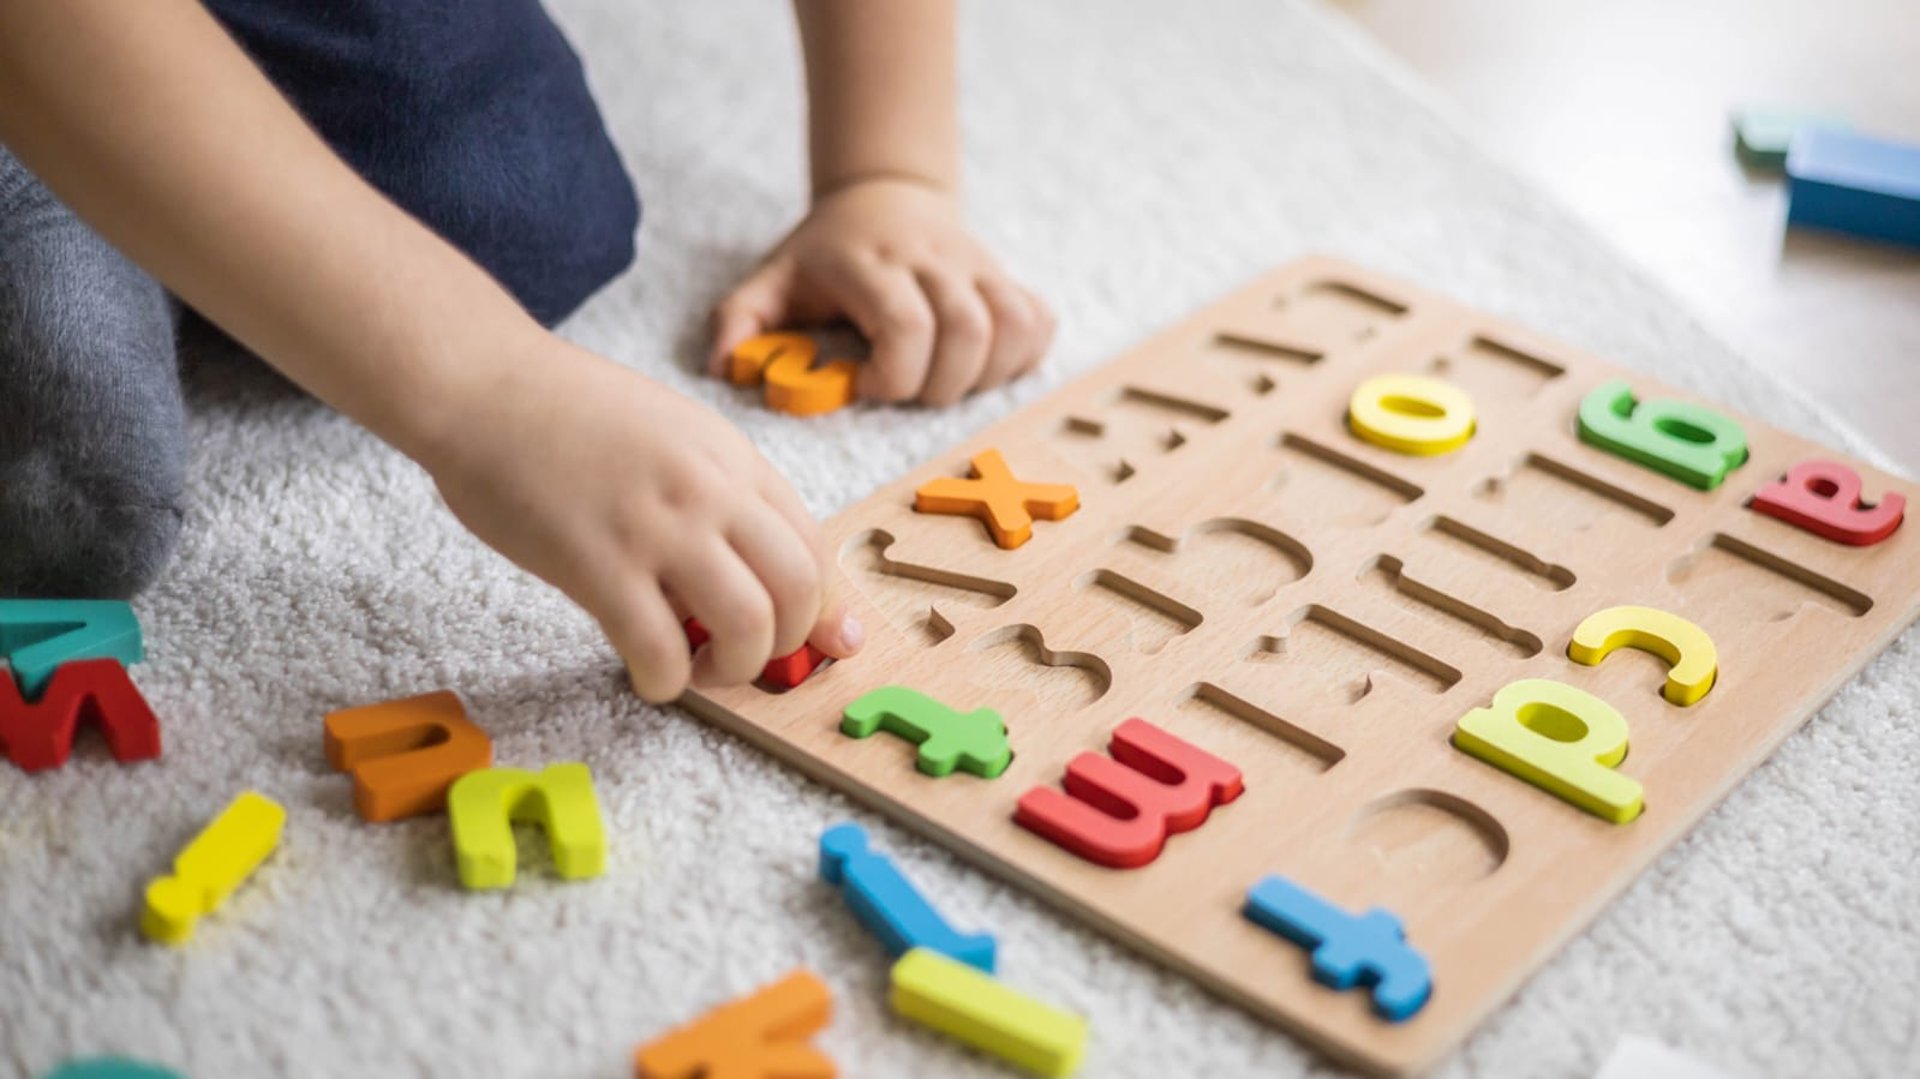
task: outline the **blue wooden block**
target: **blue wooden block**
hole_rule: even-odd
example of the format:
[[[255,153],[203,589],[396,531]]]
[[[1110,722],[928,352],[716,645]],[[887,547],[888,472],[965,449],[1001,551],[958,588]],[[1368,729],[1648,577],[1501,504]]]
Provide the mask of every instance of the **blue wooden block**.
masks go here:
[[[885,855],[870,850],[867,830],[856,824],[844,823],[825,831],[820,841],[822,879],[840,888],[846,903],[858,919],[881,941],[890,957],[897,958],[914,947],[933,950],[992,975],[995,970],[995,939],[989,934],[963,934],[953,929]]]
[[[1351,915],[1282,876],[1269,875],[1249,891],[1242,913],[1250,920],[1309,951],[1314,979],[1340,991],[1369,984],[1374,1012],[1393,1022],[1403,1021],[1419,1011],[1432,994],[1432,980],[1427,958],[1407,944],[1399,918],[1380,908],[1372,908],[1362,915]]]
[[[1816,127],[1843,129],[1849,126],[1844,120],[1831,114],[1798,108],[1747,104],[1732,113],[1736,155],[1749,168],[1779,172],[1784,169],[1791,145],[1801,132]]]
[[[1790,196],[1788,221],[1793,225],[1827,229],[1876,240],[1920,247],[1920,145],[1891,142],[1844,131],[1816,128],[1801,132],[1794,140],[1787,162]]]
[[[95,600],[44,600],[0,599],[0,658],[6,658],[22,690],[29,699],[37,697],[56,668],[71,659],[115,658],[128,667],[144,658],[141,629],[131,607],[123,601]]]
[[[181,1079],[176,1072],[157,1066],[117,1057],[100,1057],[69,1061],[44,1077],[44,1079]]]

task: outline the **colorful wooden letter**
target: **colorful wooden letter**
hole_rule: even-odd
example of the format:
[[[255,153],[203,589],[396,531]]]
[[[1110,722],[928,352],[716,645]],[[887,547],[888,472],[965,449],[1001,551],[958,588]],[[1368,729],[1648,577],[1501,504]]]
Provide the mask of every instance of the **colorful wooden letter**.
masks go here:
[[[1475,409],[1469,393],[1440,379],[1395,373],[1366,380],[1355,391],[1350,399],[1348,417],[1350,429],[1361,439],[1409,455],[1440,455],[1457,449],[1470,441],[1475,429]]]
[[[801,648],[785,656],[776,657],[768,662],[761,672],[761,679],[782,690],[795,688],[816,670],[827,657],[811,644],[804,644]],[[711,640],[711,634],[697,619],[689,618],[682,624],[691,650],[696,650]]]
[[[1624,646],[1657,655],[1671,665],[1662,693],[1673,705],[1688,706],[1703,698],[1713,686],[1717,673],[1717,652],[1711,638],[1695,624],[1664,611],[1644,606],[1618,606],[1594,613],[1582,621],[1575,630],[1567,650],[1571,661],[1596,667],[1613,651]]]
[[[601,813],[588,767],[580,762],[550,765],[538,774],[514,768],[488,768],[468,773],[453,783],[447,801],[460,881],[469,890],[509,887],[516,877],[517,852],[510,823],[517,821],[538,823],[547,833],[557,873],[568,880],[598,876],[604,869],[607,847]]]
[[[238,795],[174,860],[172,876],[155,879],[146,889],[141,931],[154,941],[178,946],[191,938],[198,919],[217,910],[231,894],[277,847],[287,817],[283,807],[271,799],[250,790]]]
[[[1527,781],[1591,813],[1618,824],[1633,820],[1644,809],[1641,784],[1614,771],[1628,751],[1628,723],[1606,702],[1572,686],[1546,679],[1528,679],[1512,682],[1495,693],[1490,707],[1471,710],[1459,721],[1451,742],[1455,747]]]
[[[922,513],[976,516],[985,523],[999,548],[1017,548],[1031,539],[1033,518],[1060,521],[1078,509],[1077,489],[1069,485],[1031,483],[1015,479],[998,450],[989,449],[971,459],[972,478],[943,477],[928,482],[916,490],[915,510]]]
[[[995,968],[995,939],[989,934],[963,934],[952,928],[886,855],[871,850],[867,831],[855,823],[843,823],[824,832],[820,841],[820,874],[826,882],[839,887],[848,906],[866,928],[881,940],[889,956],[896,959],[911,948],[928,948],[992,975]]]
[[[1731,117],[1735,138],[1735,152],[1741,163],[1752,169],[1779,172],[1785,169],[1791,143],[1799,133],[1816,128],[1845,129],[1849,126],[1845,120],[1835,115],[1800,109],[1767,105],[1746,105],[1736,109]]]
[[[1423,955],[1406,943],[1404,928],[1396,916],[1378,906],[1357,917],[1337,907],[1285,877],[1270,874],[1250,889],[1242,911],[1246,918],[1309,951],[1313,978],[1337,991],[1370,985],[1373,1010],[1382,1017],[1395,1022],[1406,1020],[1422,1008],[1432,993],[1430,965]]]
[[[57,666],[76,659],[111,658],[128,667],[144,659],[140,626],[129,605],[121,601],[0,599],[0,658],[6,658],[21,689],[30,697],[38,697]]]
[[[802,355],[809,363],[817,353],[817,344],[806,334],[787,332],[775,332],[754,336],[736,346],[729,356],[728,378],[731,383],[742,386],[754,386],[762,383],[766,367],[782,355]]]
[[[355,807],[366,821],[390,821],[444,810],[449,787],[464,774],[492,765],[492,745],[486,733],[467,719],[461,699],[451,691],[442,691],[334,712],[325,717],[325,753],[333,768],[353,774]]]
[[[746,997],[724,1005],[638,1049],[635,1054],[636,1079],[831,1079],[836,1073],[835,1063],[807,1042],[810,1037],[828,1024],[832,1005],[831,995],[824,982],[803,969]]]
[[[1744,431],[1734,420],[1703,406],[1670,399],[1658,399],[1635,402],[1629,383],[1615,378],[1601,385],[1584,397],[1578,412],[1578,434],[1584,441],[1706,491],[1719,485],[1729,471],[1746,461],[1748,453]]]
[[[87,720],[102,729],[114,758],[122,763],[157,758],[161,752],[161,735],[158,720],[119,660],[106,658],[73,661],[61,665],[47,682],[39,700],[29,704],[11,679],[0,677],[0,752],[25,771],[32,772],[61,766],[68,760],[79,723]]]
[[[1054,1077],[1069,1075],[1080,1064],[1087,1038],[1087,1021],[1011,989],[983,972],[930,949],[914,948],[897,960],[892,969],[890,1002],[896,1013],[1039,1075]]]
[[[1862,498],[1862,480],[1854,470],[1837,462],[1815,459],[1796,463],[1781,480],[1761,488],[1751,499],[1751,508],[1836,542],[1863,547],[1885,540],[1902,522],[1906,500],[1901,493],[1887,491],[1876,505],[1868,507]]]
[[[1920,248],[1920,144],[1872,137],[1815,125],[1797,134],[1789,151],[1786,166],[1789,198],[1787,220],[1791,227],[1812,227],[1841,232],[1874,240]]]
[[[837,410],[851,402],[857,366],[853,360],[834,360],[816,368],[813,364],[818,354],[818,344],[807,335],[792,333],[769,333],[752,338],[735,347],[729,358],[729,380],[738,385],[752,385],[765,381],[765,400],[772,409],[794,415],[815,415]]]
[[[997,712],[986,707],[962,714],[913,689],[895,684],[873,689],[845,707],[840,728],[843,734],[862,739],[882,730],[918,745],[917,766],[921,772],[941,778],[952,773],[957,768],[985,779],[999,776],[1013,758],[1004,723]]]
[[[1062,785],[1066,793],[1042,786],[1029,791],[1017,803],[1015,822],[1089,861],[1115,868],[1137,868],[1157,859],[1169,834],[1197,829],[1214,807],[1235,800],[1243,791],[1242,775],[1236,767],[1135,717],[1114,728],[1107,756],[1085,751],[1069,762]]]
[[[117,1057],[100,1057],[68,1061],[42,1079],[182,1079],[177,1073],[159,1066]]]

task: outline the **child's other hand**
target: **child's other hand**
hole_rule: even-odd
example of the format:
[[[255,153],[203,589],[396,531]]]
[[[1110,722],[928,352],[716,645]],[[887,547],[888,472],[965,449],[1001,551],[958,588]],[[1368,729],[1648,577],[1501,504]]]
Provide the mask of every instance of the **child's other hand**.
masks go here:
[[[861,645],[861,629],[828,594],[832,566],[817,526],[791,487],[736,429],[715,413],[633,372],[543,333],[498,379],[478,388],[477,401],[449,411],[450,429],[423,458],[453,513],[484,542],[561,590],[595,617],[628,665],[635,691],[651,702],[671,701],[689,685],[737,684],[753,680],[770,658],[794,651],[809,641],[831,656],[846,657]],[[681,620],[691,614],[711,630],[712,642],[691,662]]]
[[[730,350],[749,337],[784,327],[846,318],[870,341],[873,353],[860,372],[857,390],[864,398],[892,402],[916,400],[935,406],[951,405],[971,392],[997,386],[1034,368],[1054,337],[1055,315],[1039,297],[1010,279],[966,230],[954,197],[932,185],[905,179],[873,179],[852,184],[826,195],[748,278],[715,308],[710,374],[723,375]]]

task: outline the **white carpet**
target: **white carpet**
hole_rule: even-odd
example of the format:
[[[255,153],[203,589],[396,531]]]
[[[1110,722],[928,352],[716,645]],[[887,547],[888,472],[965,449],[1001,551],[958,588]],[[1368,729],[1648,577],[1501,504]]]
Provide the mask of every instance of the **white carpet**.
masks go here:
[[[1301,1046],[889,826],[732,739],[623,693],[618,664],[583,617],[460,532],[420,472],[344,420],[238,371],[200,391],[189,541],[172,573],[139,603],[152,658],[135,673],[166,721],[167,756],[155,765],[116,767],[92,741],[67,768],[31,779],[0,766],[0,1073],[33,1075],[78,1052],[121,1051],[176,1066],[191,1076],[625,1076],[634,1043],[802,964],[832,984],[838,1011],[823,1044],[850,1076],[999,1075],[1001,1070],[889,1017],[881,955],[814,874],[815,838],[832,821],[856,814],[961,923],[999,932],[1006,979],[1093,1019],[1086,1076],[1322,1075]],[[1341,254],[1408,277],[1797,430],[1861,448],[1807,405],[1747,367],[1561,210],[1477,152],[1400,73],[1315,10],[1283,2],[968,4],[964,43],[972,214],[995,249],[1059,305],[1064,331],[1044,377],[945,414],[864,410],[798,423],[690,374],[706,306],[797,213],[802,195],[796,57],[784,4],[559,0],[648,203],[640,265],[566,328],[569,335],[719,405],[742,423],[823,514],[1261,270],[1312,249]],[[1439,1069],[1445,1077],[1589,1076],[1622,1032],[1640,1032],[1748,1076],[1911,1075],[1920,1045],[1920,877],[1912,867],[1920,820],[1917,636],[1907,634]],[[328,710],[444,686],[460,690],[507,765],[583,759],[593,767],[614,843],[604,879],[562,884],[534,857],[511,893],[473,896],[457,888],[444,819],[365,826],[321,754],[320,716]],[[273,861],[184,952],[147,945],[133,928],[140,890],[198,825],[243,786],[269,792],[289,808],[288,834]]]

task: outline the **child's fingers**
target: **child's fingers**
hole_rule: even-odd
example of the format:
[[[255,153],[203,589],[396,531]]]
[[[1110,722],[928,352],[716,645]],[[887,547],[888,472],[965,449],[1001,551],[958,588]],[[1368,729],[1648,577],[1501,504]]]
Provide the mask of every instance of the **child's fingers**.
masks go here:
[[[651,703],[666,703],[680,696],[690,679],[692,662],[680,621],[658,589],[650,585],[636,588],[615,605],[598,613],[602,628],[627,665],[634,692]]]
[[[980,292],[969,279],[944,269],[923,268],[915,275],[933,310],[937,329],[928,377],[919,397],[929,405],[944,407],[954,404],[974,388],[986,366],[998,328]]]
[[[866,399],[893,402],[910,400],[919,395],[927,377],[936,326],[932,307],[910,272],[901,267],[879,262],[858,265],[835,282],[835,291],[850,318],[871,344],[870,360],[861,367],[857,383],[858,392]]]
[[[994,329],[993,345],[978,382],[979,389],[991,388],[1010,380],[1031,367],[1035,357],[1044,351],[1047,343],[1048,329],[1045,317],[1034,300],[1022,289],[997,275],[980,278],[977,286],[981,297],[992,314]]]
[[[667,584],[710,633],[710,641],[693,663],[693,678],[695,685],[730,685],[751,681],[773,655],[774,605],[761,582],[732,547],[718,539],[685,556],[663,576]]]
[[[827,548],[824,532],[791,485],[776,471],[769,467],[758,491],[766,503],[790,525],[811,553],[820,571],[823,583],[835,562]]]
[[[764,503],[752,508],[728,530],[728,540],[750,570],[756,575],[773,603],[774,619],[771,656],[783,656],[801,648],[821,611],[821,568],[811,547],[777,511]]]
[[[1054,306],[1030,288],[1021,288],[1036,311],[1041,312],[1041,333],[1039,337],[1039,348],[1035,348],[1019,372],[1023,374],[1037,368],[1046,357],[1046,350],[1054,348],[1054,336],[1060,332],[1060,315],[1054,312]]]
[[[724,377],[728,367],[728,359],[733,349],[746,340],[784,324],[792,272],[783,264],[770,264],[758,269],[717,304],[712,313],[713,341],[707,363],[707,373],[713,377]]]
[[[772,508],[790,524],[812,551],[819,569],[820,608],[805,642],[836,658],[846,658],[857,652],[864,642],[864,628],[839,599],[840,569],[823,532],[791,486],[776,475],[771,474],[761,493]]]
[[[864,643],[864,626],[845,606],[835,593],[831,592],[807,640],[821,651],[837,659],[849,658],[860,650]]]

